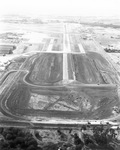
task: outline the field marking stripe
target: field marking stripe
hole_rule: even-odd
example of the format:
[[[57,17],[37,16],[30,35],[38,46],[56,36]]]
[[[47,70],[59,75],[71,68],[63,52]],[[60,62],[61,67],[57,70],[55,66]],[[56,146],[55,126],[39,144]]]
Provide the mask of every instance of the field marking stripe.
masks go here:
[[[82,53],[86,53],[81,43],[78,44],[81,54]]]

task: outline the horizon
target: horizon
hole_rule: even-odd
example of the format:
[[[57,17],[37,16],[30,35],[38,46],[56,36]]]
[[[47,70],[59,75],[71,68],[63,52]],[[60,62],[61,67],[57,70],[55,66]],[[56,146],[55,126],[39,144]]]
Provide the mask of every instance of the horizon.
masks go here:
[[[75,17],[73,16],[90,17],[109,17],[116,16],[120,17],[120,11],[119,7],[120,1],[118,0],[83,0],[85,1],[79,0],[69,0],[71,1],[65,0],[58,1],[52,0],[51,1],[45,0],[44,1],[38,0],[30,0],[32,1],[26,0],[20,0],[22,1],[14,0],[9,1],[7,0],[3,0],[5,1],[1,2],[0,9],[0,15],[2,16],[11,14],[16,15],[40,16],[68,16]]]

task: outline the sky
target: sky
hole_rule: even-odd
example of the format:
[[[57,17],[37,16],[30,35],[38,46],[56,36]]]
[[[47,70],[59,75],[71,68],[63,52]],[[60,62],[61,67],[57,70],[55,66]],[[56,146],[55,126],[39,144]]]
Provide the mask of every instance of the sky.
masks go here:
[[[51,15],[70,16],[117,16],[115,15],[120,16],[120,0],[0,0],[0,16],[6,14],[14,14],[31,15],[35,16],[38,15]]]

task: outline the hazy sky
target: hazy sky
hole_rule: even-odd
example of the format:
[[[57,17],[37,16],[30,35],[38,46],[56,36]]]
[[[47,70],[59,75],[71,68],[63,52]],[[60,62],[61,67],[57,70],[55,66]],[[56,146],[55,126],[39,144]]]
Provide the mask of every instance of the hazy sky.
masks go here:
[[[0,3],[0,15],[7,14],[21,14],[40,15],[67,15],[72,16],[70,15],[81,16],[112,16],[116,15],[120,16],[120,0],[1,0]]]

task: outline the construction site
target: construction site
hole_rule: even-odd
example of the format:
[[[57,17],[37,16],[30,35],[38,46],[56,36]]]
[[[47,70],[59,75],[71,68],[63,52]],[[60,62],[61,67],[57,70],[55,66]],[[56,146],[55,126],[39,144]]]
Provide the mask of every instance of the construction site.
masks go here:
[[[26,134],[33,139],[34,148],[30,150],[47,150],[50,145],[46,144],[51,143],[51,149],[60,150],[106,150],[119,150],[120,148],[119,134],[120,120],[120,71],[119,52],[107,50],[109,43],[114,45],[114,43],[118,44],[116,39],[109,41],[108,46],[103,41],[103,35],[107,42],[107,37],[112,35],[103,29],[80,23],[71,22],[61,20],[57,24],[54,19],[54,23],[48,21],[47,24],[39,21],[36,23],[21,22],[21,28],[19,28],[15,21],[11,23],[6,21],[4,26],[4,30],[0,34],[0,110],[0,135],[9,143],[9,139],[13,138],[15,140],[12,134],[19,134],[21,138],[25,139]],[[26,145],[26,150],[28,150],[27,144],[19,139],[15,141],[18,147],[15,147],[9,144],[11,148],[16,149],[20,146],[20,150]],[[115,37],[116,33],[120,33],[119,29],[115,29],[114,36]],[[19,142],[24,143],[22,148]]]

